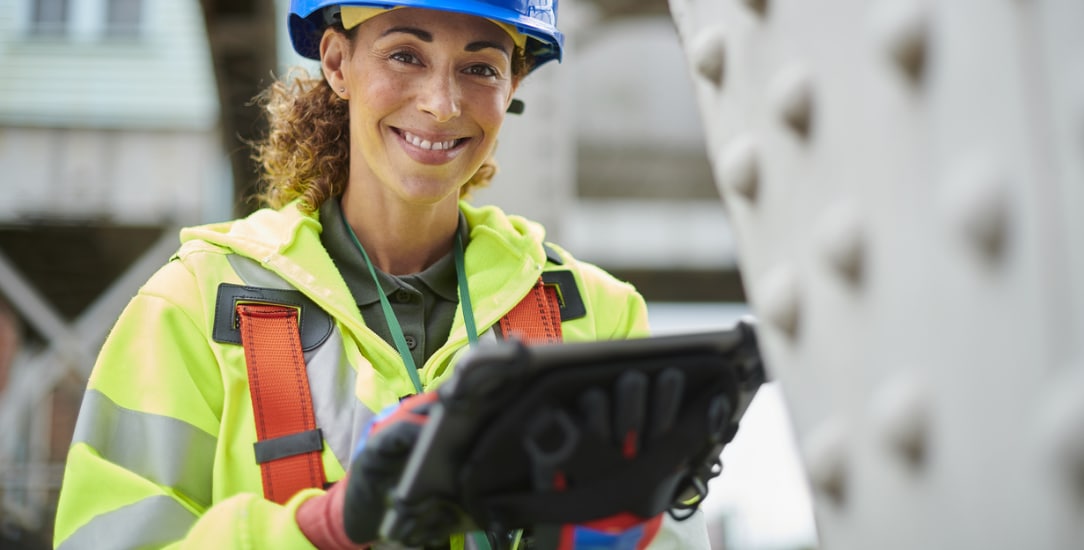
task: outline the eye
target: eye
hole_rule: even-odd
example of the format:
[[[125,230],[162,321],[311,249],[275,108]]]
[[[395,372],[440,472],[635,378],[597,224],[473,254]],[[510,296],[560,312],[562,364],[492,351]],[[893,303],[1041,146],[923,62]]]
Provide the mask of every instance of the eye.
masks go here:
[[[492,66],[485,64],[476,64],[468,67],[465,71],[467,74],[486,77],[494,77],[498,75],[497,70]]]
[[[399,51],[395,52],[388,56],[390,60],[391,59],[405,64],[420,64],[419,59],[413,54],[408,51]]]

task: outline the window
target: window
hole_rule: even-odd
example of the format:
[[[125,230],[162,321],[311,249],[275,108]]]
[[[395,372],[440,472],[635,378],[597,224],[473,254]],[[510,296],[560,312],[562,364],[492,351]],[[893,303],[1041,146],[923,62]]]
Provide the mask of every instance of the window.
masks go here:
[[[34,0],[32,11],[32,32],[39,34],[60,34],[65,32],[70,16],[70,0]]]
[[[121,36],[130,36],[138,33],[142,14],[143,0],[108,0],[107,7],[105,31],[106,35]]]

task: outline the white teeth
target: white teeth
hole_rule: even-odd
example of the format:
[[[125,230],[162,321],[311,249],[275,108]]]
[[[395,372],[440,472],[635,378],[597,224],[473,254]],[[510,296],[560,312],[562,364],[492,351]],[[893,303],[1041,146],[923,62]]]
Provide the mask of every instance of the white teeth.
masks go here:
[[[456,144],[456,140],[452,140],[437,142],[433,142],[421,138],[408,132],[404,131],[402,135],[406,141],[419,148],[427,150],[436,150],[438,151],[451,149]]]

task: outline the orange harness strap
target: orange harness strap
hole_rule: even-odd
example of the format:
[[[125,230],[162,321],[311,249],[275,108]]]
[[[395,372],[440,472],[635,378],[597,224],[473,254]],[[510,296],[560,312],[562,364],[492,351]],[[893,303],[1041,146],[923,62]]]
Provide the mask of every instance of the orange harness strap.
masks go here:
[[[527,344],[557,343],[563,340],[559,297],[555,286],[544,284],[540,278],[527,296],[499,321],[500,330],[505,339],[517,338]]]
[[[242,343],[244,349],[258,440],[255,445],[256,461],[260,463],[265,498],[281,505],[303,488],[325,487],[326,479],[321,457],[323,438],[315,423],[312,401],[300,338],[297,309],[282,305],[248,303],[237,305]]]

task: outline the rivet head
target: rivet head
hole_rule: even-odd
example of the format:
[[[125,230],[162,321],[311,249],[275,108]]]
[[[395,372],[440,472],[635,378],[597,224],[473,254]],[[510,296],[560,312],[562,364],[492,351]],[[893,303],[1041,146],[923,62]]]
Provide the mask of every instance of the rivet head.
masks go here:
[[[1068,372],[1068,376],[1058,381],[1052,393],[1046,400],[1045,409],[1040,417],[1042,421],[1038,431],[1052,459],[1050,463],[1055,485],[1072,493],[1079,502],[1084,503],[1084,368],[1079,368],[1075,372]]]
[[[816,492],[826,497],[837,506],[844,503],[847,493],[847,472],[848,468],[846,426],[839,418],[828,420],[817,426],[810,432],[802,446],[805,465],[812,486]]]
[[[879,14],[878,29],[883,45],[894,64],[912,81],[917,82],[922,78],[927,62],[929,38],[929,29],[928,16],[918,2],[909,1],[883,5]]]
[[[811,132],[814,113],[814,96],[812,80],[808,73],[798,68],[790,68],[781,73],[776,79],[774,87],[775,100],[781,120],[798,135],[803,138],[807,138]]]
[[[743,5],[744,4],[751,10],[762,16],[766,14],[768,5],[768,0],[742,0]]]
[[[797,277],[791,269],[785,266],[780,266],[769,272],[764,278],[757,293],[758,298],[757,303],[764,318],[781,331],[791,337],[795,337],[798,333],[800,321],[800,295]]]
[[[718,27],[712,27],[701,32],[696,38],[690,50],[692,59],[698,74],[710,82],[716,87],[722,87],[725,67],[725,41],[722,29]]]
[[[951,221],[963,236],[965,242],[981,257],[991,262],[995,262],[1003,257],[1007,247],[1010,225],[1010,202],[1007,181],[990,163],[977,163],[961,168],[948,187],[946,202]]]
[[[882,440],[893,454],[903,459],[906,464],[916,468],[924,464],[928,453],[930,424],[932,416],[930,412],[930,399],[928,388],[915,377],[911,372],[907,371],[888,381],[875,392],[873,401],[875,409],[873,416]]]
[[[825,259],[830,267],[848,283],[857,284],[861,282],[865,263],[866,234],[861,211],[858,205],[854,201],[846,200],[834,204],[825,211],[818,224],[819,238]]]
[[[759,185],[759,173],[756,147],[750,138],[742,136],[735,139],[725,147],[721,160],[720,174],[724,188],[730,190],[752,202],[756,201]]]

